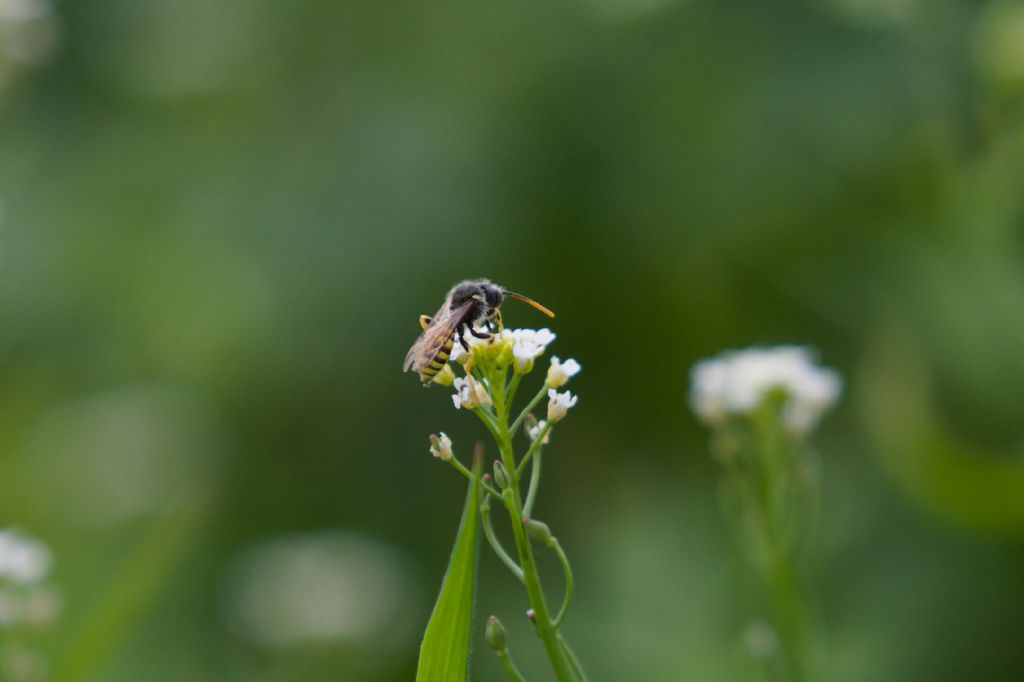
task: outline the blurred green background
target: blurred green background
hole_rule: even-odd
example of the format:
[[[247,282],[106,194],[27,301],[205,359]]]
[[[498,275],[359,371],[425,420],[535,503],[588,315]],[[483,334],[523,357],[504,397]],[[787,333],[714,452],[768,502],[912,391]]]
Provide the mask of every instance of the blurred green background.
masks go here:
[[[686,408],[688,367],[721,349],[783,342],[813,345],[847,380],[843,400],[816,438],[826,466],[825,507],[811,569],[828,635],[828,682],[1015,680],[1024,664],[1024,423],[1024,3],[939,0],[609,0],[341,3],[324,0],[0,0],[0,519],[49,543],[64,611],[49,631],[21,634],[47,661],[49,679],[124,682],[331,680],[386,682],[412,679],[420,636],[447,559],[465,490],[464,481],[428,455],[426,434],[444,429],[464,456],[484,431],[438,388],[427,391],[399,368],[404,353],[449,286],[463,277],[487,276],[556,309],[554,354],[580,359],[579,404],[553,441],[538,509],[575,561],[578,597],[566,631],[596,680],[738,680],[740,631],[766,611],[720,517],[705,433]],[[513,652],[531,680],[548,674],[523,614],[526,597],[485,551],[478,620],[497,612],[511,630]],[[545,324],[536,312],[513,301],[504,311],[512,327]],[[482,646],[474,659],[475,679],[502,679],[494,657]],[[556,563],[541,557],[555,590]]]

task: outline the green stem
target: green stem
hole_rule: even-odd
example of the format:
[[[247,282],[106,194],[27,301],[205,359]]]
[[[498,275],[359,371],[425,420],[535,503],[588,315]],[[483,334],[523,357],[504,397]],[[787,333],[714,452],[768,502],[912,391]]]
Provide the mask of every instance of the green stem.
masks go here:
[[[515,373],[508,386],[506,401],[506,404],[510,406],[513,404],[515,396],[522,378],[524,375],[517,373]]]
[[[558,630],[553,623],[542,587],[532,547],[523,525],[523,506],[515,473],[517,469],[512,443],[512,431],[508,426],[508,406],[503,392],[497,392],[494,396],[498,435],[496,439],[504,467],[514,476],[511,484],[502,491],[512,526],[519,563],[523,573],[523,580],[534,615],[536,631],[542,642],[556,678],[560,682],[577,682],[559,640]]]
[[[524,577],[523,580],[534,615],[537,634],[541,639],[556,677],[560,682],[575,682],[558,640],[558,632],[552,621],[547,603],[540,583],[540,579],[531,544],[525,532],[518,490],[514,486],[505,489],[504,494],[514,534],[516,547]],[[503,459],[508,459],[513,466],[511,448],[502,448],[508,452],[508,457],[503,452]]]
[[[779,554],[771,568],[770,585],[782,652],[785,664],[792,682],[804,682],[808,679],[807,666],[807,626],[805,605],[794,570],[787,558]]]
[[[573,651],[566,641],[559,634],[559,641],[565,654],[571,665],[573,672],[579,682],[589,682],[589,679],[583,669],[581,664]]]
[[[542,460],[542,454],[539,450],[535,455],[531,472],[531,477],[523,509],[524,517],[530,518],[539,488]]]
[[[557,615],[554,620],[553,624],[556,629],[560,628],[568,609],[574,595],[574,582],[571,567],[567,557],[556,538],[552,538],[551,546],[563,567],[566,590],[563,603]]]
[[[455,469],[464,475],[468,480],[473,481],[473,475],[454,455],[449,461]],[[487,482],[481,480],[479,483],[487,492],[498,500],[502,500],[501,494]]]
[[[807,643],[808,631],[807,612],[800,583],[793,563],[792,544],[786,541],[785,512],[790,492],[785,489],[792,464],[789,458],[793,456],[777,432],[776,421],[767,414],[759,414],[756,421],[760,486],[759,492],[762,517],[762,528],[767,556],[764,571],[771,597],[784,665],[790,682],[804,682],[809,679]]]
[[[527,414],[534,409],[539,402],[547,395],[548,385],[545,383],[538,392],[521,412],[509,428],[509,435],[513,436],[516,434]]]
[[[542,459],[542,444],[554,425],[547,423],[543,429],[533,441],[529,449],[520,462],[516,471],[516,481],[518,482],[526,465],[532,461],[531,476],[523,511],[525,517],[530,518],[539,487]]]
[[[515,562],[500,543],[493,529],[490,517],[490,505],[486,503],[481,506],[481,515],[482,525],[486,539],[498,557],[522,583],[523,580],[523,571]]]
[[[481,420],[492,435],[496,442],[500,442],[501,436],[497,426],[494,421],[493,417],[491,416],[481,408],[476,408],[472,410]]]
[[[504,650],[496,652],[498,657],[502,663],[510,679],[516,682],[525,682],[525,679],[515,665],[511,659],[510,653],[508,649],[504,649]]]

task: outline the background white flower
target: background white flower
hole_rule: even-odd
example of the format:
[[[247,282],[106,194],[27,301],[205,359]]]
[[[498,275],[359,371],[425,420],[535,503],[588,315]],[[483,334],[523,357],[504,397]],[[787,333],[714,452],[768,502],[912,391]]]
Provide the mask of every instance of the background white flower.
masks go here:
[[[5,61],[28,67],[37,66],[45,62],[53,54],[58,35],[50,0],[0,0],[0,67],[5,67]],[[0,68],[0,85],[3,84],[6,69]]]
[[[265,540],[242,552],[233,562],[226,577],[223,612],[233,632],[252,643],[275,649],[342,642],[393,641],[410,633],[406,610],[419,601],[415,577],[410,573],[408,557],[383,540],[340,529],[278,536]]]
[[[581,365],[574,359],[571,358],[562,363],[557,356],[552,356],[551,363],[547,375],[546,383],[551,387],[556,388],[560,387],[567,383],[569,379],[577,374],[581,371]]]
[[[49,573],[52,561],[52,554],[48,546],[39,541],[23,535],[13,530],[2,530],[0,534],[0,577],[20,585],[36,584],[45,579]]]
[[[788,428],[798,433],[804,433],[814,426],[823,412],[836,402],[841,390],[841,380],[836,372],[816,365],[808,348],[793,346],[781,346],[773,348],[755,348],[743,351],[730,351],[698,363],[693,367],[690,400],[693,410],[705,422],[713,425],[719,423],[729,415],[744,415],[754,411],[769,392],[779,390],[785,393],[786,401],[783,417]]]
[[[23,624],[40,625],[49,623],[57,617],[61,609],[60,593],[53,587],[45,583],[52,567],[52,552],[46,544],[13,529],[0,530],[0,627],[16,627]]]

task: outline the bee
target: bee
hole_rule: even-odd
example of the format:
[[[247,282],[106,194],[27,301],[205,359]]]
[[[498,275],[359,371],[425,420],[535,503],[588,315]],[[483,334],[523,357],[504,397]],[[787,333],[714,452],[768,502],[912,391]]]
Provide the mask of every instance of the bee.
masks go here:
[[[499,309],[506,295],[525,302],[552,318],[556,315],[550,310],[530,298],[503,288],[485,279],[474,280],[465,280],[457,284],[447,293],[444,303],[433,317],[422,315],[420,321],[423,331],[406,355],[403,366],[404,371],[416,370],[425,387],[429,385],[434,376],[443,369],[448,362],[454,344],[457,340],[468,353],[469,345],[465,337],[466,332],[479,339],[490,339],[493,335],[490,331],[476,329],[482,322],[490,329],[501,329],[501,315]]]

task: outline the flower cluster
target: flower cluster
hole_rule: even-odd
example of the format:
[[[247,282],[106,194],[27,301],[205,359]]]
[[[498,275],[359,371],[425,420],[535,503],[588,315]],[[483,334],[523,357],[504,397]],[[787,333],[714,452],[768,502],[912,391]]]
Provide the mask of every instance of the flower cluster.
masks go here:
[[[453,349],[450,360],[466,365],[472,355],[473,361],[502,370],[511,367],[516,375],[525,375],[533,370],[535,362],[555,339],[556,335],[547,328],[537,330],[531,329],[505,329],[488,340],[466,335],[470,350],[469,354],[457,343]],[[570,407],[576,404],[577,398],[567,391],[558,394],[554,389],[565,385],[570,379],[581,371],[581,366],[575,359],[569,359],[563,362],[557,356],[553,356],[546,375],[545,385],[549,395],[548,422],[554,422],[564,417]],[[494,402],[486,384],[469,373],[466,377],[455,378],[451,383],[457,392],[451,397],[456,408],[474,409],[478,407],[490,407]],[[440,379],[438,383],[449,383],[444,379]]]
[[[720,425],[730,416],[748,415],[755,411],[770,394],[777,392],[784,397],[783,419],[786,427],[795,434],[804,434],[814,427],[822,414],[836,402],[841,390],[841,380],[835,371],[816,365],[809,349],[793,346],[781,346],[772,348],[755,348],[742,351],[728,351],[714,358],[701,361],[693,368],[690,400],[692,408],[701,419],[712,426]]]
[[[471,353],[466,352],[461,343],[456,343],[451,353],[451,361],[466,364],[471,354],[477,358],[488,359],[502,359],[506,365],[511,362],[517,373],[526,374],[533,370],[533,361],[546,351],[546,347],[552,343],[556,337],[550,329],[505,329],[490,338],[479,338],[469,333],[464,336]]]
[[[549,328],[537,329],[505,329],[489,338],[479,338],[469,334],[465,336],[469,353],[457,342],[452,350],[449,364],[435,376],[435,383],[453,388],[452,401],[456,409],[492,411],[498,391],[504,391],[511,395],[508,378],[510,369],[515,382],[533,370],[537,361],[557,337]],[[558,391],[583,369],[579,362],[571,358],[563,360],[553,355],[546,372],[544,386],[524,414],[546,396],[548,400],[546,420],[538,422],[530,416],[526,421],[526,433],[534,441],[544,433],[543,444],[549,441],[550,426],[564,418],[579,398],[569,391]],[[430,437],[430,453],[445,461],[452,461],[452,441],[444,434]],[[453,368],[461,365],[469,371],[463,376],[457,377]]]

